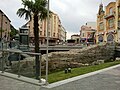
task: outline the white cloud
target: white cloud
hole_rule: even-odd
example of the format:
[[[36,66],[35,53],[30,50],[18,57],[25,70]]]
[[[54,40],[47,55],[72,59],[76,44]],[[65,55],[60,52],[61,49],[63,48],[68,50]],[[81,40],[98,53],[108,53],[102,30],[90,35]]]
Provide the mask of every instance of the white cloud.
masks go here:
[[[101,0],[73,0],[75,1],[71,0],[50,0],[50,9],[54,11],[58,14],[61,20],[63,25],[68,33],[68,36],[75,33],[79,33],[80,27],[82,25],[86,23],[87,22],[92,21],[96,21],[96,16],[98,12],[98,8],[100,3],[101,3]],[[16,12],[21,6],[22,8],[21,4],[21,0],[0,0],[1,1],[0,4],[0,8],[10,19],[12,24],[17,28],[18,28],[23,25],[26,22],[23,17],[21,20],[16,14]],[[110,1],[117,1],[115,0],[103,0],[103,3],[105,7]]]
[[[6,0],[2,0],[0,3],[0,7],[1,9],[7,16],[11,21],[11,23],[15,28],[16,26],[16,30],[17,29],[23,25],[24,23],[25,25],[26,20],[25,22],[24,18],[19,18],[16,14],[17,11],[21,6],[22,8],[21,4],[21,0],[14,0],[10,1]]]
[[[57,1],[53,2],[55,0],[51,1],[51,4],[50,4],[51,6],[50,7],[56,8],[58,11],[60,11],[60,12],[66,12],[67,9],[67,7],[65,3],[61,2],[60,0],[57,0]],[[57,7],[57,8],[56,7]]]

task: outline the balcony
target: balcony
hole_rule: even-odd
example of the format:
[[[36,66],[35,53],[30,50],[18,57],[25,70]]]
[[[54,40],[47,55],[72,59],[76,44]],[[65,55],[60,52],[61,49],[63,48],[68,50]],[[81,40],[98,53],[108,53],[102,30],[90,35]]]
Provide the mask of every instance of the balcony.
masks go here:
[[[109,30],[105,33],[109,34],[110,33],[116,34],[117,32],[117,30],[115,29],[111,30]]]
[[[114,12],[105,16],[103,17],[106,19],[108,19],[115,16],[115,13]]]

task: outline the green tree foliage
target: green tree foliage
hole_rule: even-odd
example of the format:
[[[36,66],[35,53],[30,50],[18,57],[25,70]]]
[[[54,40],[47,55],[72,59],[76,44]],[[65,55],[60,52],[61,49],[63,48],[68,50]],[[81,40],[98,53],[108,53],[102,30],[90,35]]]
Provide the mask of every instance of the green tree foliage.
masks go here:
[[[16,30],[11,24],[10,27],[11,28],[10,37],[13,38],[17,33],[18,35],[18,30]]]

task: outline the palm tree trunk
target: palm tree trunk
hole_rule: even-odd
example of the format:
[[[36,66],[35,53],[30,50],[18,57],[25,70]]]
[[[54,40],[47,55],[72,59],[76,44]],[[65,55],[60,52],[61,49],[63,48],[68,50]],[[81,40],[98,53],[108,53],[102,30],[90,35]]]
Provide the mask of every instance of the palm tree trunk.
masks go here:
[[[35,48],[35,53],[39,53],[39,30],[38,25],[39,27],[38,20],[38,15],[36,13],[34,16],[34,34]],[[35,71],[36,79],[39,79],[40,73],[40,63],[39,56],[37,54],[35,57]]]

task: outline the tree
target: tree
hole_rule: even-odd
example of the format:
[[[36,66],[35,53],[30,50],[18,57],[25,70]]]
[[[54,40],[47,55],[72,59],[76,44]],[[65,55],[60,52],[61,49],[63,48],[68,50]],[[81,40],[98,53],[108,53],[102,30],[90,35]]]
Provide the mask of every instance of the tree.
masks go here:
[[[10,27],[11,28],[10,37],[13,38],[17,33],[18,35],[18,30],[16,30],[11,24]]]
[[[35,53],[40,53],[39,48],[39,27],[38,29],[39,25],[38,23],[39,19],[42,20],[46,18],[47,18],[47,9],[46,8],[47,4],[47,0],[22,0],[22,4],[24,5],[24,8],[22,8],[18,9],[17,14],[20,18],[24,16],[25,16],[26,21],[27,20],[31,20],[32,15],[33,15],[34,21],[34,33],[35,47]],[[36,73],[35,71],[36,75],[36,79],[39,79],[40,71],[40,64],[39,57],[37,54],[35,57],[35,62],[36,68],[35,66],[36,71],[35,69]]]

